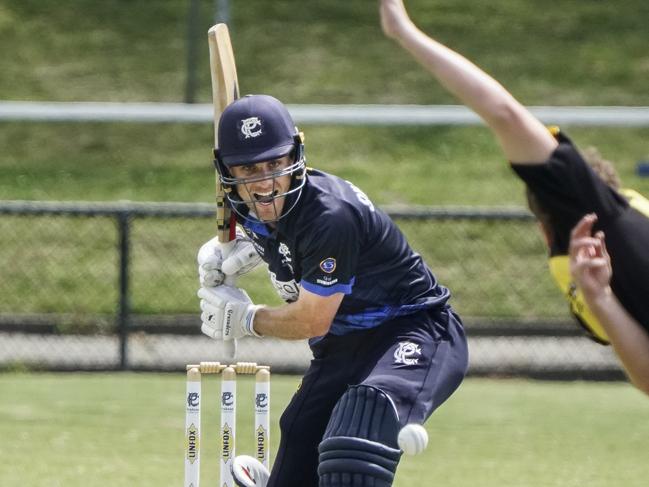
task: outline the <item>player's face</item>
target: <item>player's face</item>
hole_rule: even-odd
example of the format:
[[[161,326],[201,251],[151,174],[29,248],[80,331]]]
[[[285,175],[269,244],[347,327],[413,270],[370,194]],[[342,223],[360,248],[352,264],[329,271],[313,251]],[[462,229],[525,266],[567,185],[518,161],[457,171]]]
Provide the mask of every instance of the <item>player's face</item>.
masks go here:
[[[243,181],[237,183],[236,188],[239,195],[246,203],[251,212],[253,212],[260,221],[276,221],[281,216],[285,200],[284,194],[289,191],[291,183],[291,174],[276,175],[293,163],[293,155],[288,155],[281,158],[245,166],[235,166],[230,169],[232,176]]]

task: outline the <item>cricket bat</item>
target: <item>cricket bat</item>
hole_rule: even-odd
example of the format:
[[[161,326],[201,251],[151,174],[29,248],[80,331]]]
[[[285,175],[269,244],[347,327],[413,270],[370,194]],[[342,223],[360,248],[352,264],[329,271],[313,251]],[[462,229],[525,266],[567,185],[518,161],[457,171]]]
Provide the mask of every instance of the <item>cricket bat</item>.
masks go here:
[[[227,25],[222,22],[211,27],[208,32],[211,77],[214,117],[215,148],[219,148],[218,135],[218,129],[220,116],[226,107],[240,96],[234,55]],[[236,225],[235,216],[232,212],[225,197],[225,193],[217,170],[216,179],[216,200],[217,208],[216,212],[217,234],[220,242],[225,243],[234,240],[236,233]]]
[[[208,36],[214,117],[214,123],[215,149],[219,148],[218,131],[220,116],[227,106],[239,97],[239,89],[235,61],[227,24],[220,23],[211,27],[208,32]],[[233,241],[236,235],[236,219],[225,197],[225,190],[216,171],[216,200],[217,208],[216,213],[217,235],[220,242],[225,243]],[[236,357],[237,345],[235,339],[224,343],[232,360]],[[225,278],[225,285],[235,285],[235,276]]]

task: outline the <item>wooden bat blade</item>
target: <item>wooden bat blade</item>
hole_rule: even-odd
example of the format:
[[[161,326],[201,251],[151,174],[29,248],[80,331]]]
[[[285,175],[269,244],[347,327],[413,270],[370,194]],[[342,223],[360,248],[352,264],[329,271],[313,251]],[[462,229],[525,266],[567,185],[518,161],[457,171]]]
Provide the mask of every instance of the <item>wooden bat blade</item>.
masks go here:
[[[230,37],[228,28],[226,24],[221,23],[215,25],[209,29],[208,34],[210,57],[210,65],[212,77],[212,91],[214,112],[215,128],[215,141],[218,145],[218,122],[221,115],[225,108],[235,100],[239,98],[239,88],[235,61]]]
[[[228,29],[226,24],[220,23],[209,29],[208,36],[214,117],[214,126],[215,148],[219,148],[218,135],[219,121],[222,113],[229,104],[239,97],[239,89],[236,68],[233,51]],[[226,201],[225,193],[217,172],[216,178],[217,228],[217,234],[221,242],[229,242],[235,238],[236,230],[236,222],[233,214]]]

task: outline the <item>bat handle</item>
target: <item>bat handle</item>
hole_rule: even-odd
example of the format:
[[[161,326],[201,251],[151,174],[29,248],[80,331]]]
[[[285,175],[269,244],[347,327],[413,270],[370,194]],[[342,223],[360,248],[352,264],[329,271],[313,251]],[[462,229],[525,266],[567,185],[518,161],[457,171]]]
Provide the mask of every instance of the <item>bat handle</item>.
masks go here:
[[[232,340],[224,341],[225,350],[229,360],[235,360],[237,353],[237,339]],[[235,287],[236,285],[237,275],[226,275],[224,281],[223,285],[231,286]]]
[[[237,344],[237,340],[235,339],[231,339],[233,340],[224,341],[224,344],[227,357],[231,361],[236,359],[238,345]]]

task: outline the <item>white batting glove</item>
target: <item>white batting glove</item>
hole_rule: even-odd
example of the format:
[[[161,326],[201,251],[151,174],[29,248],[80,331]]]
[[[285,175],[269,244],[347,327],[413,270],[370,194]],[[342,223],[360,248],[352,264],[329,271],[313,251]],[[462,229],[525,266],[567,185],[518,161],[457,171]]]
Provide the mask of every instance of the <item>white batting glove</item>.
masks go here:
[[[245,336],[261,337],[253,328],[254,317],[261,305],[254,305],[245,291],[232,286],[223,285],[216,287],[203,287],[199,289],[198,296],[201,300],[200,305],[202,311],[201,318],[202,322],[201,331],[208,336],[214,339],[228,341],[238,339]]]
[[[237,277],[248,272],[261,262],[261,258],[255,249],[251,241],[238,226],[236,237],[232,242],[222,243],[216,237],[203,244],[198,253],[198,259],[199,280],[202,287],[213,287],[222,285],[228,276]]]

